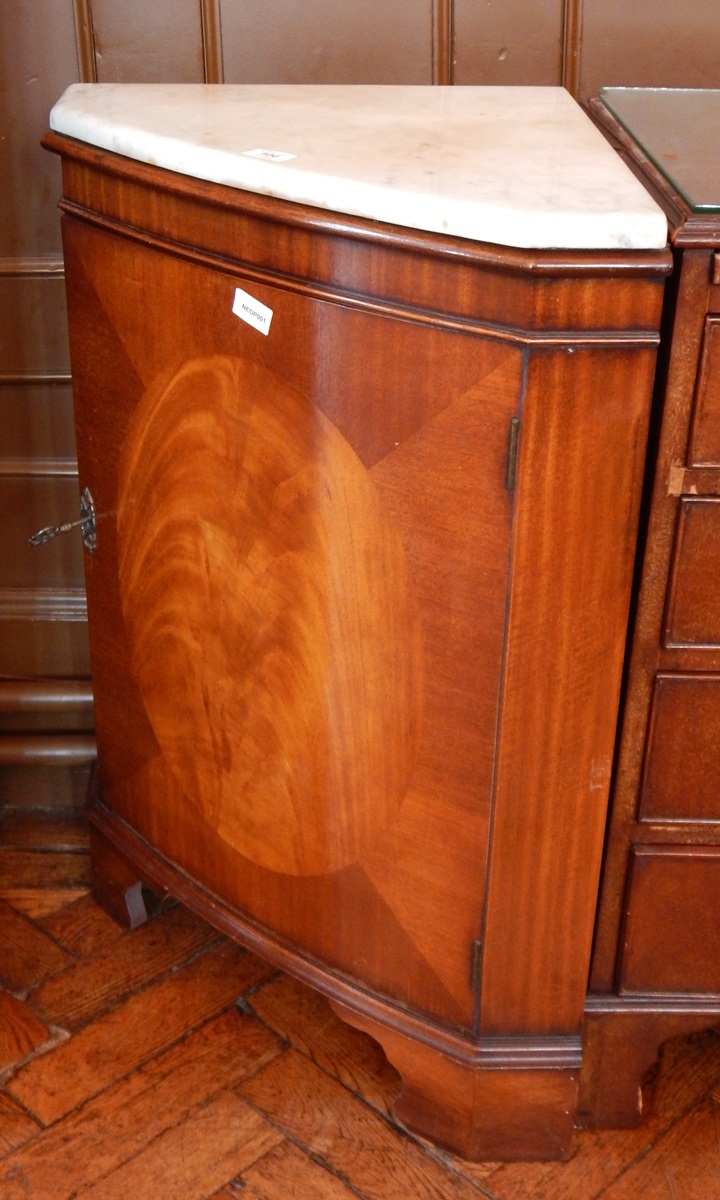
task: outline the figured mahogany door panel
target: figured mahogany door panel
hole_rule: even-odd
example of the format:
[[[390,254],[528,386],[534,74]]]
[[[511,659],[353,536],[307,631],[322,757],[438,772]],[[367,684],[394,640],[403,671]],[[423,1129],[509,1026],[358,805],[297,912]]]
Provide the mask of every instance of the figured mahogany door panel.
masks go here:
[[[362,463],[331,421],[270,372],[241,357],[198,357],[160,377],[145,392],[127,428],[117,502],[119,586],[133,674],[167,770],[191,796],[223,840],[256,864],[282,874],[309,876],[336,871],[362,858],[397,815],[414,768],[423,713],[422,647],[416,598],[402,541]]]
[[[396,999],[454,1025],[471,1026],[470,956],[481,918],[505,615],[512,501],[505,485],[509,423],[521,400],[523,353],[511,345],[441,327],[408,311],[405,319],[324,299],[190,263],[69,221],[66,226],[81,481],[92,489],[98,513],[98,546],[87,567],[102,792],[111,808],[196,879],[290,943]],[[273,312],[267,336],[232,312],[237,286]]]
[[[720,847],[674,846],[638,846],[633,850],[620,972],[620,992],[720,993]]]
[[[655,683],[649,724],[644,773],[638,813],[640,821],[720,821],[720,675],[659,675]]]
[[[720,465],[720,317],[707,317],[699,366],[688,456],[688,465],[699,466]]]
[[[720,500],[684,497],[681,501],[669,585],[665,632],[665,646],[720,647]]]

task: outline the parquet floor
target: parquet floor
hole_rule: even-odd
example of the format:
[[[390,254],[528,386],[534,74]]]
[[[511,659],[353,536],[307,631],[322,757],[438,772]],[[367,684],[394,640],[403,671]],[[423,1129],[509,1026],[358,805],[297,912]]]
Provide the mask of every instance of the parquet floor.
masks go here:
[[[668,1044],[659,1067],[653,1107],[638,1130],[577,1134],[573,1156],[566,1164],[465,1164],[410,1137],[387,1116],[399,1079],[374,1042],[338,1022],[324,1001],[232,944],[177,905],[132,933],[122,932],[94,903],[89,893],[86,832],[78,814],[0,811],[0,1200],[289,1200],[483,1200],[630,1200],[720,1200],[720,1035],[713,1031]]]

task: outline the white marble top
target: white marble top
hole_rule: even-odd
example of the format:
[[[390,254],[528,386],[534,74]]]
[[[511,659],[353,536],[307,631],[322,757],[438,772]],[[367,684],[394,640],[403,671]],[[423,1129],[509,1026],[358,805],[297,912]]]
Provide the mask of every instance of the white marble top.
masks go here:
[[[665,246],[668,232],[664,215],[565,89],[546,87],[478,87],[286,85],[77,84],[70,87],[50,112],[51,129],[128,157],[202,179],[326,209],[428,231],[521,248],[651,249]]]

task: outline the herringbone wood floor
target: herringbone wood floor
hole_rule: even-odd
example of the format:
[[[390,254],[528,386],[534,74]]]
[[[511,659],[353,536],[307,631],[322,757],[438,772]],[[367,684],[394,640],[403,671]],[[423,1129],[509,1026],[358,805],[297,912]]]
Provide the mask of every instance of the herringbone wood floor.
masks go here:
[[[2,1200],[194,1200],[242,1197],[246,1200],[351,1200],[351,1196],[375,1200],[627,1200],[720,1200],[720,1036],[712,1031],[669,1044],[662,1057],[651,1110],[638,1130],[577,1134],[573,1157],[565,1164],[467,1165],[408,1136],[387,1115],[399,1079],[373,1041],[339,1023],[323,1000],[236,947],[177,905],[133,933],[122,932],[94,903],[88,891],[87,833],[78,813],[5,809],[0,809],[0,1192]]]

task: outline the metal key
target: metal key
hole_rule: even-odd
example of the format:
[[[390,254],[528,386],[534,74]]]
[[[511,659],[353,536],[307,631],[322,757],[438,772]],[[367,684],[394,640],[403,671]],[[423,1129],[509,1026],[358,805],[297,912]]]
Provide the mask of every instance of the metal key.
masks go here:
[[[45,544],[61,534],[66,533],[77,527],[81,528],[84,543],[89,552],[94,552],[96,545],[95,511],[92,496],[86,487],[80,498],[80,519],[42,528],[28,538],[29,544],[35,546]]]

